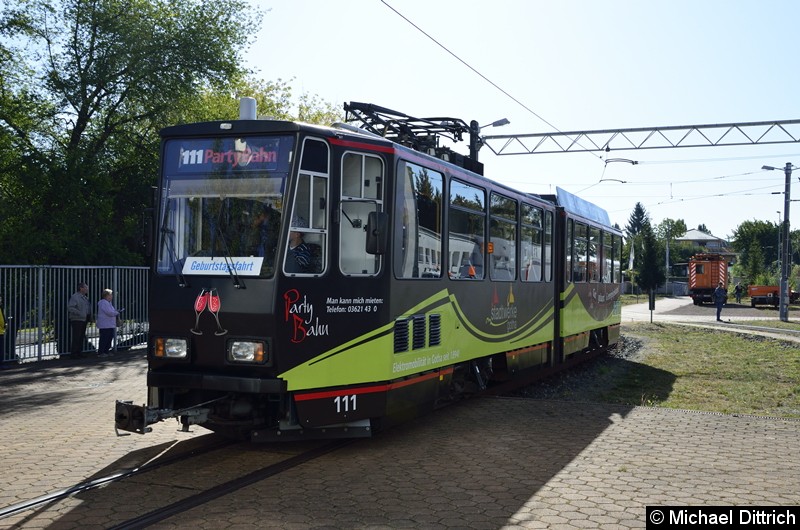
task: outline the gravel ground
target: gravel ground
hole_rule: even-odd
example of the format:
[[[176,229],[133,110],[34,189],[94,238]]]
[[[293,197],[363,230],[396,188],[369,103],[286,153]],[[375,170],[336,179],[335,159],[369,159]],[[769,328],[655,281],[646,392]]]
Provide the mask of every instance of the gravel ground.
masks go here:
[[[607,389],[611,388],[621,375],[630,369],[631,363],[639,361],[647,355],[646,339],[624,331],[617,346],[606,354],[599,356],[572,369],[555,375],[524,388],[514,392],[514,396],[535,399],[550,399],[589,402],[601,401],[600,397]]]
[[[636,335],[635,330],[628,326],[623,326],[620,342],[616,348],[607,353],[565,372],[560,373],[522,389],[516,391],[511,395],[536,399],[550,399],[589,402],[602,401],[602,395],[614,385],[619,378],[631,368],[632,363],[640,361],[648,355],[647,338]],[[777,309],[769,306],[760,306],[753,308],[748,304],[738,304],[734,302],[726,305],[722,312],[723,318],[738,317],[742,318],[769,317],[777,318]],[[708,317],[710,323],[715,317],[715,307],[710,305],[696,306],[690,303],[677,309],[663,313],[667,315],[677,315],[691,317]],[[752,340],[765,340],[761,337],[752,336]]]
[[[635,334],[635,326],[623,326],[621,336],[617,347],[572,369],[564,371],[512,393],[516,397],[524,397],[534,399],[550,399],[585,402],[604,402],[603,397],[635,363],[640,362],[652,351],[648,346],[649,338]],[[765,337],[746,332],[742,335],[752,341],[772,340]],[[798,346],[793,342],[786,341],[776,343],[794,352]],[[691,305],[682,309],[682,315],[689,311],[704,309]],[[759,311],[748,307],[748,311]]]

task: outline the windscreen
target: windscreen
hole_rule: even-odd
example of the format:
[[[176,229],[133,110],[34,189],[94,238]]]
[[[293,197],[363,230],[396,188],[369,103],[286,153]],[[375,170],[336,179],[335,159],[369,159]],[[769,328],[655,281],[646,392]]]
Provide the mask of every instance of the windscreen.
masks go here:
[[[157,269],[162,274],[206,275],[274,276],[283,205],[285,185],[290,169],[294,143],[293,136],[168,139],[164,148],[161,210],[159,215]]]

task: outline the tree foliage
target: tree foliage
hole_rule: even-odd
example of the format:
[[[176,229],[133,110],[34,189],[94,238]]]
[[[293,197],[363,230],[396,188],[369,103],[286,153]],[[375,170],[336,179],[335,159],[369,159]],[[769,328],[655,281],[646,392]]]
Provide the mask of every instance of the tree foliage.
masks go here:
[[[643,205],[639,202],[637,202],[627,224],[626,225],[624,230],[628,238],[632,239],[640,233],[645,224],[649,224],[649,217]]]
[[[754,220],[742,222],[733,232],[732,247],[740,255],[734,271],[737,275],[745,277],[751,284],[757,277],[767,273],[778,273],[777,266],[780,254],[779,237],[780,225],[767,221]]]
[[[763,254],[761,248],[756,240],[752,240],[746,254],[741,254],[739,263],[740,267],[738,271],[740,276],[744,277],[746,283],[751,284],[760,284],[759,277],[763,276],[765,271]],[[766,283],[771,285],[773,280]]]
[[[630,264],[632,257],[633,265],[633,269],[636,269],[636,265],[640,262],[640,249],[639,244],[641,240],[639,235],[645,224],[649,224],[649,216],[641,203],[637,202],[624,229],[626,236],[622,255],[626,257],[626,261]]]
[[[655,235],[651,227],[649,222],[643,224],[640,231],[641,241],[641,259],[636,267],[636,282],[639,287],[646,291],[650,291],[656,289],[659,285],[663,284],[666,278],[663,259],[658,251],[658,247]]]
[[[673,220],[666,217],[664,220],[656,225],[655,234],[659,239],[670,240],[683,236],[687,232],[687,228],[683,219]]]
[[[5,263],[62,264],[140,264],[141,215],[150,200],[157,173],[158,132],[163,126],[212,119],[232,119],[238,115],[238,96],[256,96],[260,114],[289,120],[291,89],[282,81],[271,83],[256,80],[240,66],[249,38],[258,29],[263,14],[246,0],[20,0],[7,2],[0,13],[0,204],[2,253]],[[336,114],[329,104],[303,94],[299,109],[312,120]]]

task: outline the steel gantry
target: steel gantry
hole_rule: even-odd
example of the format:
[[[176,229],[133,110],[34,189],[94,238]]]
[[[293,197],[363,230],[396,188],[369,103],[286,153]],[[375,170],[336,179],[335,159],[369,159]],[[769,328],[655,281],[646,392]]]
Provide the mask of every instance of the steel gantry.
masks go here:
[[[481,143],[497,155],[539,154],[600,151],[607,152],[619,150],[656,149],[687,147],[762,145],[800,142],[800,120],[780,120],[776,121],[746,122],[736,123],[615,129],[581,131],[481,136]]]

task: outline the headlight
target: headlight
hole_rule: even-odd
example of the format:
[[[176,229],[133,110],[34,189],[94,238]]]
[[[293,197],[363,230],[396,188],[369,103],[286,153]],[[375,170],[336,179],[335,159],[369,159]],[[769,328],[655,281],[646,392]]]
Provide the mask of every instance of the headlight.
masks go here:
[[[227,354],[228,360],[232,362],[251,363],[264,363],[266,359],[264,342],[258,341],[253,341],[233,340],[228,343]]]
[[[154,356],[161,358],[184,359],[188,356],[188,343],[185,339],[171,338],[156,338],[155,343]]]

